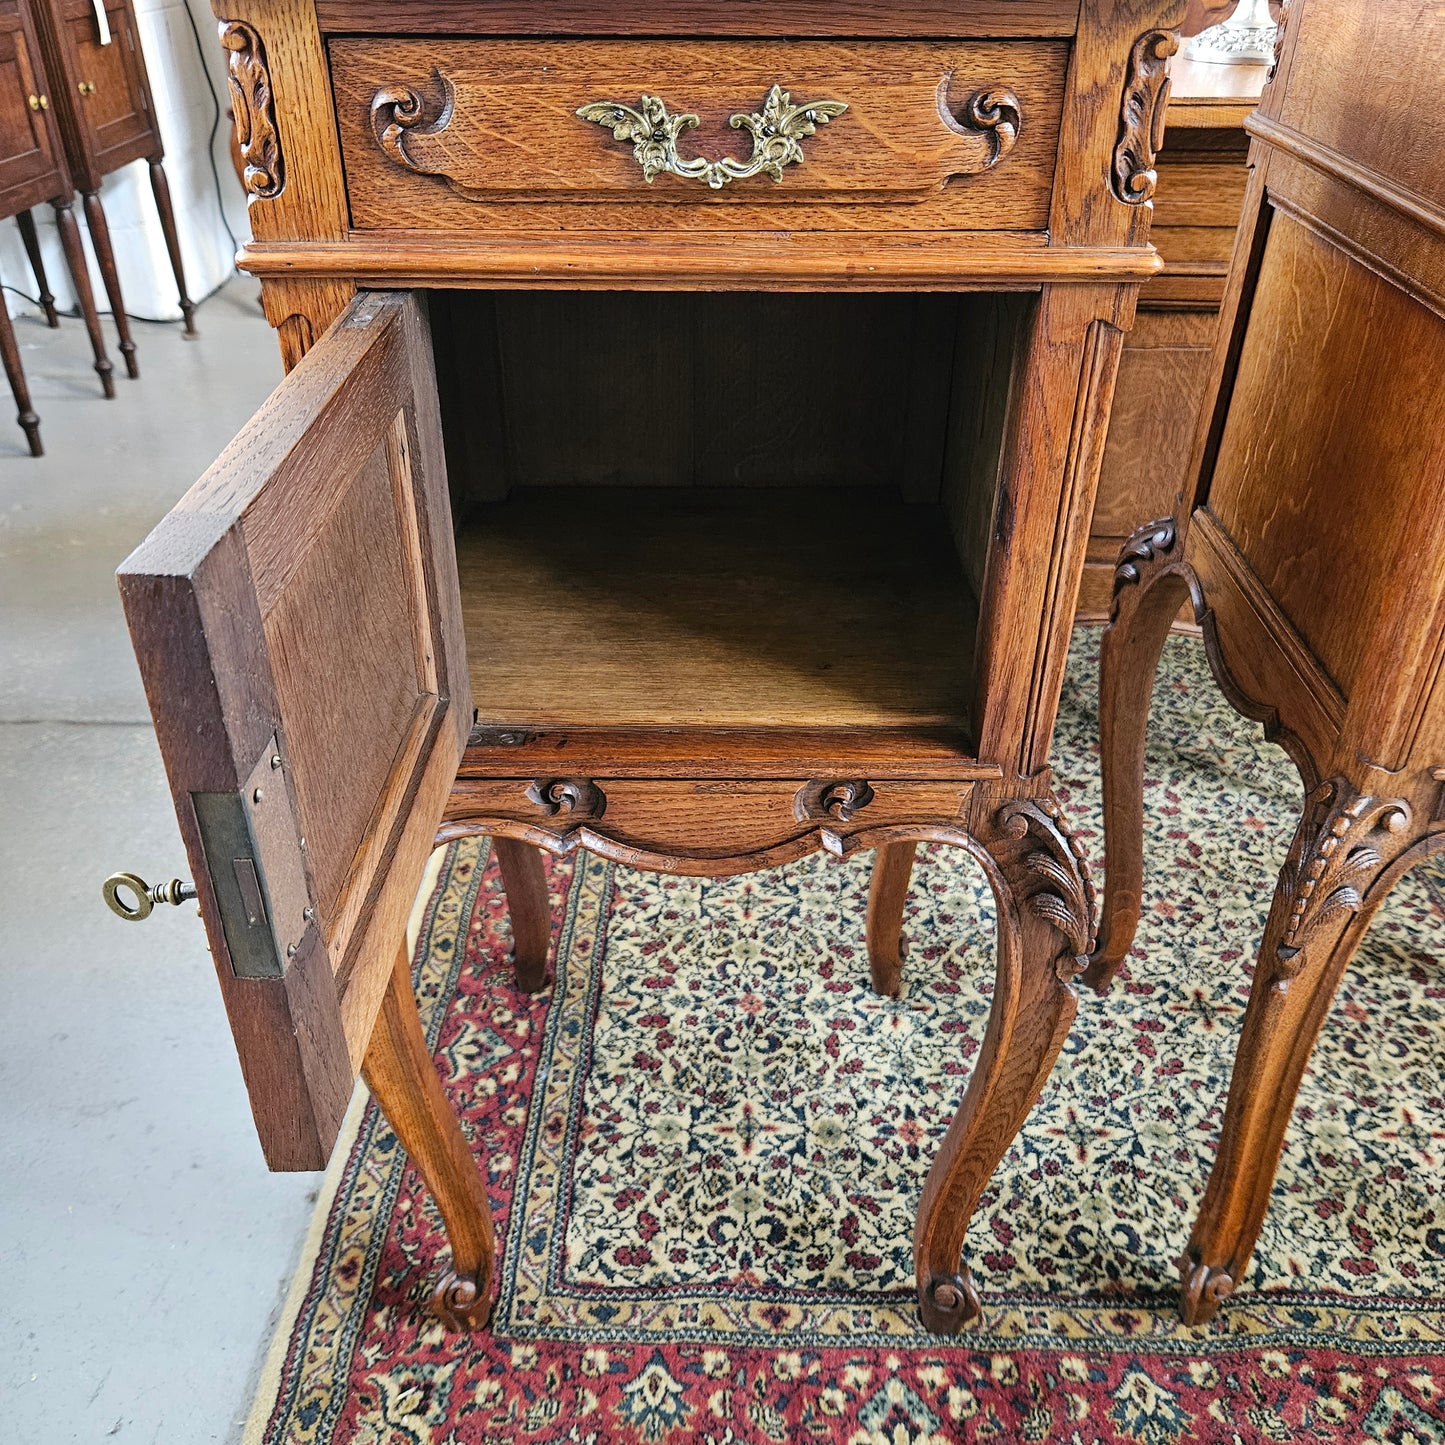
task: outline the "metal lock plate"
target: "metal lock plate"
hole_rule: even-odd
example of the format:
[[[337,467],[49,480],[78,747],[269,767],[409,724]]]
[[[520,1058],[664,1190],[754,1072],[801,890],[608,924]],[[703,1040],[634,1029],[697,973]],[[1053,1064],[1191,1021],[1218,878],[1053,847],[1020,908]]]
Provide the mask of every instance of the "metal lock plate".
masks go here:
[[[207,864],[234,973],[241,978],[278,978],[284,975],[288,960],[297,954],[307,929],[314,926],[314,909],[308,886],[304,851],[283,767],[277,738],[273,735],[239,793],[192,793]]]

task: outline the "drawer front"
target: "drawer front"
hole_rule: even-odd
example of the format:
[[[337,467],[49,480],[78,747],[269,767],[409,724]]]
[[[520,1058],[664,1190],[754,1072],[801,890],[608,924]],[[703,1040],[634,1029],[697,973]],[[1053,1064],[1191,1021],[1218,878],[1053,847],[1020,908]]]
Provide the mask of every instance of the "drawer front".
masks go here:
[[[355,229],[518,229],[608,225],[621,230],[668,228],[1043,229],[1047,223],[1068,47],[1064,41],[971,42],[398,40],[361,38],[332,40],[329,52],[352,220]]]
[[[482,825],[490,822],[511,833],[549,834],[562,839],[585,829],[589,843],[618,857],[631,852],[670,872],[710,871],[686,864],[730,859],[739,866],[716,871],[741,871],[760,865],[759,854],[773,855],[778,861],[811,852],[821,845],[840,850],[849,836],[885,827],[960,828],[972,787],[971,782],[869,781],[859,778],[742,781],[541,777],[534,779],[460,779],[449,814]]]

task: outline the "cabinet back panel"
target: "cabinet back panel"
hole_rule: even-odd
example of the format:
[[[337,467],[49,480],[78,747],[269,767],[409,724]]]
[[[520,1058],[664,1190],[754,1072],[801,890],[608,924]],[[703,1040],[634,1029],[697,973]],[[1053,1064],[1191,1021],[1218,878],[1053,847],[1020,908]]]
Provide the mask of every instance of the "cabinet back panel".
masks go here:
[[[455,509],[460,520],[517,487],[889,488],[911,503],[945,505],[960,562],[975,591],[982,579],[996,484],[1003,415],[1021,318],[1033,298],[1019,296],[503,292],[432,292],[431,309]]]

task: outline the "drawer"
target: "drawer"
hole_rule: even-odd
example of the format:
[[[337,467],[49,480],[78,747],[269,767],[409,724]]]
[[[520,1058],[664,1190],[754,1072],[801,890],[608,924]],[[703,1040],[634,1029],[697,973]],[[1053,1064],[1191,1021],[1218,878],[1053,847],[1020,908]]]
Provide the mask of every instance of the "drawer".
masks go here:
[[[504,40],[345,38],[330,41],[329,60],[354,229],[686,229],[1043,230],[1047,225],[1068,48],[1067,41],[818,41]]]
[[[738,872],[760,865],[759,853],[779,862],[815,850],[820,832],[829,836],[825,846],[841,851],[849,835],[911,825],[936,829],[960,826],[973,784],[967,781],[869,781],[859,778],[740,780],[624,779],[543,776],[535,779],[459,779],[448,819],[466,819],[459,832],[470,831],[466,824],[495,823],[498,830],[539,840],[548,834],[561,839],[585,829],[588,846],[614,857],[666,859],[668,871],[688,873],[687,861],[739,860]],[[709,839],[706,848],[696,845],[700,835]]]

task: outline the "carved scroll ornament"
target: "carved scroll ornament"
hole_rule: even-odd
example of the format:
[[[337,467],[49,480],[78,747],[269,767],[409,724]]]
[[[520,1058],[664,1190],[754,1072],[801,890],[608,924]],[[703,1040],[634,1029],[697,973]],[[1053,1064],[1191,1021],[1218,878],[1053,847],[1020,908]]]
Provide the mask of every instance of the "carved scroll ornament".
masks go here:
[[[978,166],[979,172],[993,167],[1013,149],[1022,127],[1022,114],[1019,100],[1011,90],[992,87],[976,91],[970,95],[957,115],[950,114],[947,104],[947,78],[939,91],[940,112],[949,128],[960,135],[980,137],[987,144]]]
[[[606,810],[606,798],[601,788],[589,779],[538,779],[526,788],[526,797],[539,807],[548,818],[564,814],[582,818],[600,818]]]
[[[837,781],[812,781],[802,787],[795,796],[794,813],[798,821],[821,820],[825,819],[850,824],[875,798],[875,791],[865,779]]]
[[[1152,30],[1139,37],[1132,46],[1121,107],[1119,134],[1113,157],[1112,182],[1115,197],[1126,204],[1141,205],[1150,202],[1157,185],[1156,156],[1163,143],[1169,84],[1166,68],[1168,60],[1179,49],[1177,31]]]
[[[284,161],[277,129],[273,98],[264,47],[256,29],[242,21],[222,21],[219,27],[220,41],[227,52],[228,78],[238,145],[244,165],[243,183],[251,198],[271,199],[282,193],[285,181]]]

